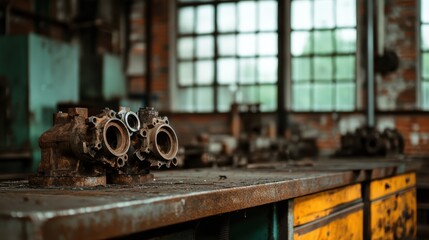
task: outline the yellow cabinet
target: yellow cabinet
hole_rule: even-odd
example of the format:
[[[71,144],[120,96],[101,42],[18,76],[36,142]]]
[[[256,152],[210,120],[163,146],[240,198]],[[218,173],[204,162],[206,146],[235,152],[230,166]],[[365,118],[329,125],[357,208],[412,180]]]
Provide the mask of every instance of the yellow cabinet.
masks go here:
[[[416,234],[417,219],[415,177],[415,173],[410,173],[371,182],[370,189],[370,198],[371,202],[370,209],[370,231],[371,239],[381,239],[385,240],[394,239],[414,239]]]
[[[293,208],[294,229],[293,238],[297,240],[316,239],[345,239],[350,240],[357,239],[362,239],[363,235],[363,207],[360,184],[353,185],[326,191],[301,197],[294,199]]]

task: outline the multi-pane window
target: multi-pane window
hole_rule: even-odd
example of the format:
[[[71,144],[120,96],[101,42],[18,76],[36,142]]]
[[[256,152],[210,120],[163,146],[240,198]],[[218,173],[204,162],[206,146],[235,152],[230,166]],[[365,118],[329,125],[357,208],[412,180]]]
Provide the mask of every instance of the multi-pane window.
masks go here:
[[[178,101],[177,105],[181,111],[198,112],[207,112],[216,111],[225,112],[230,109],[230,104],[234,101],[242,103],[261,103],[261,111],[276,111],[277,99],[277,67],[278,63],[277,52],[277,2],[268,0],[250,1],[188,1],[183,0],[178,2],[177,15],[177,65]]]
[[[421,51],[421,67],[422,73],[421,71],[422,79],[421,92],[422,106],[424,110],[429,110],[429,13],[428,15],[429,7],[429,0],[421,0],[420,12],[421,20],[421,43],[420,47]]]
[[[291,0],[291,51],[292,109],[296,111],[349,111],[355,109],[356,49],[357,32],[356,27],[356,0]]]

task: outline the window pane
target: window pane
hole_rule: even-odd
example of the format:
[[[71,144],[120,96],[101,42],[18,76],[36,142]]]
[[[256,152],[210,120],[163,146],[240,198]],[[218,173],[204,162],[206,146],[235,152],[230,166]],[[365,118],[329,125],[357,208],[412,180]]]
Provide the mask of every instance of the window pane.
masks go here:
[[[328,110],[332,110],[333,108],[333,96],[332,85],[330,84],[314,84],[314,99],[313,106],[314,110],[319,110],[323,111]]]
[[[291,34],[291,51],[292,55],[302,55],[311,53],[312,49],[312,45],[311,32],[301,32],[293,31]]]
[[[256,86],[242,86],[239,88],[238,97],[238,102],[245,103],[257,103],[258,101],[258,94]]]
[[[276,55],[277,53],[277,34],[275,33],[263,33],[258,35],[258,53],[261,55]]]
[[[179,58],[186,58],[188,59],[193,57],[194,46],[194,42],[193,38],[187,37],[185,38],[179,38],[178,43],[178,52]]]
[[[311,71],[310,66],[311,68],[310,58],[292,58],[292,74],[293,81],[306,80],[308,80],[307,81],[311,79]]]
[[[236,50],[235,35],[220,35],[218,38],[218,47],[219,55],[224,56],[229,56],[234,55],[236,54]]]
[[[221,32],[235,31],[236,29],[236,8],[234,3],[228,3],[224,4],[219,4],[218,9],[218,14],[217,18],[218,26],[218,31]]]
[[[258,59],[258,74],[259,82],[262,83],[273,83],[277,82],[277,58],[262,58]]]
[[[258,7],[259,13],[259,30],[268,31],[273,30],[277,30],[277,5],[276,1],[262,1],[260,2],[259,3],[259,9]]]
[[[318,1],[314,1],[314,9],[315,7],[314,16],[314,22],[315,28],[330,28],[334,27],[334,14],[333,12],[334,8],[333,4],[333,0],[316,0]]]
[[[180,63],[179,64],[179,69],[178,67],[179,73],[179,84],[183,86],[192,85],[193,81],[193,63],[191,62],[182,62]]]
[[[194,97],[194,93],[193,88],[179,88],[178,91],[178,106],[181,111],[191,112],[194,111],[193,103]]]
[[[218,102],[217,107],[218,105],[218,111],[222,112],[226,112],[230,110],[230,108],[233,98],[234,93],[230,87],[218,87],[218,91],[217,89],[218,95]]]
[[[294,110],[301,111],[310,110],[311,106],[311,99],[312,99],[310,94],[311,92],[311,85],[309,84],[301,84],[295,83],[297,84],[293,84],[292,93],[293,100],[292,101],[292,105]]]
[[[192,33],[194,30],[194,8],[192,7],[184,7],[179,9],[179,32],[182,33]]]
[[[339,30],[336,30],[336,48],[337,52],[344,53],[346,53],[355,52],[356,48],[356,30],[354,29],[343,29]]]
[[[276,85],[271,85],[265,86],[267,85],[262,85],[261,87],[260,85],[259,91],[261,107],[261,111],[273,111],[276,109],[277,103],[277,90]]]
[[[199,6],[197,9],[197,19],[196,24],[197,22],[196,32],[201,34],[202,33],[208,33],[213,32],[214,28],[214,7],[210,5],[202,5],[204,6]]]
[[[196,100],[196,110],[200,112],[210,112],[214,110],[213,93],[213,88],[211,87],[198,87],[200,88],[195,88]]]
[[[243,56],[252,56],[256,54],[256,36],[253,34],[242,34],[238,35],[238,55]]]
[[[423,51],[424,50],[429,50],[429,25],[422,25],[421,29],[421,33],[422,43],[421,43]],[[428,14],[429,16],[429,12],[428,10]]]
[[[354,109],[355,101],[355,90],[354,83],[340,83],[342,84],[337,84],[336,91],[336,109],[342,111],[349,111]]]
[[[314,60],[313,70],[314,72],[314,79],[317,80],[331,80],[333,77],[333,70],[332,65],[333,65],[331,57],[315,57]]]
[[[238,21],[239,31],[255,31],[256,29],[256,3],[253,1],[242,1],[238,3],[239,19]]]
[[[355,60],[354,56],[338,56],[340,57],[336,57],[336,70],[335,68],[336,74],[336,79],[339,80],[345,80],[354,79],[355,73]]]
[[[255,83],[256,81],[256,60],[254,59],[240,59],[239,73],[240,79],[240,83]]]
[[[422,66],[423,74],[422,72],[423,78],[424,78],[428,79],[429,77],[429,53],[422,53]]]
[[[199,84],[211,84],[213,83],[214,75],[214,66],[213,61],[209,60],[210,61],[198,61],[196,64],[197,75],[196,79],[196,83]]]
[[[429,16],[428,12],[429,6],[429,0],[421,0],[421,9],[420,7],[421,14],[421,18],[422,22],[427,23],[429,23]]]
[[[214,44],[213,37],[211,36],[202,36],[197,38],[197,57],[201,58],[206,57],[211,57],[213,56],[214,48]]]
[[[218,66],[217,70],[218,80],[219,84],[232,84],[236,82],[237,74],[236,60],[233,58],[226,58],[222,59],[218,59]]]
[[[423,107],[425,110],[429,110],[429,82],[423,82],[422,85],[422,101],[423,103],[422,102]]]
[[[333,44],[333,32],[331,31],[315,31],[314,34],[314,42],[313,44],[314,48],[314,52],[317,54],[331,53],[334,51]]]
[[[293,29],[311,29],[312,27],[312,22],[313,18],[312,11],[312,6],[311,1],[305,0],[302,1],[292,1],[291,6],[291,15],[292,13],[291,21],[291,25]]]
[[[342,0],[340,1],[336,1],[336,18],[337,26],[343,27],[352,26],[356,26],[356,0]]]

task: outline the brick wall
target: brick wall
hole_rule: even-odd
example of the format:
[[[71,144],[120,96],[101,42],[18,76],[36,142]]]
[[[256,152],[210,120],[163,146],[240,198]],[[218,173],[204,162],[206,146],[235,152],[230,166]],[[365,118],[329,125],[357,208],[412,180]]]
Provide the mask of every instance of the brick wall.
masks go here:
[[[152,1],[152,23],[151,36],[145,36],[145,7],[144,0],[135,0],[131,2],[130,17],[130,34],[129,39],[130,43],[129,64],[128,68],[129,92],[132,94],[141,94],[145,93],[145,70],[146,38],[149,37],[152,44],[151,50],[152,56],[151,61],[152,87],[152,105],[160,110],[167,110],[169,105],[168,87],[169,71],[168,73],[169,63],[169,0],[162,0]]]
[[[376,93],[377,107],[381,113],[377,115],[377,127],[381,130],[387,127],[397,127],[406,140],[405,152],[410,155],[423,156],[429,155],[429,113],[418,113],[416,93],[418,75],[417,70],[418,61],[416,31],[418,29],[416,17],[418,0],[386,0],[385,15],[385,46],[395,51],[400,59],[399,69],[395,72],[382,77],[377,77],[376,86]],[[357,113],[343,113],[339,114],[327,113],[320,114],[312,113],[295,113],[289,115],[289,128],[298,128],[304,137],[313,137],[317,139],[317,144],[320,149],[321,153],[331,153],[338,148],[340,135],[348,131],[353,131],[365,123],[365,115],[362,111]],[[169,6],[167,0],[156,1],[154,8],[154,20],[153,31],[154,35],[153,58],[154,81],[153,89],[159,97],[160,106],[168,106],[168,46],[169,34],[174,34],[168,31],[168,21],[173,20],[168,17]],[[191,141],[195,135],[202,133],[229,133],[229,119],[227,114],[169,114],[169,117],[172,123],[177,130],[181,142],[187,143]],[[275,121],[275,114],[265,114],[266,122]],[[361,103],[365,106],[365,97]],[[364,72],[358,73],[363,76]],[[365,89],[361,90],[365,93]]]
[[[390,0],[386,1],[385,12],[385,47],[396,52],[400,60],[399,67],[397,71],[386,76],[378,78],[377,85],[377,105],[380,110],[415,110],[417,107],[416,90],[416,83],[418,75],[416,71],[418,63],[417,46],[418,42],[416,32],[417,28],[416,23],[418,19],[416,19],[418,0]]]

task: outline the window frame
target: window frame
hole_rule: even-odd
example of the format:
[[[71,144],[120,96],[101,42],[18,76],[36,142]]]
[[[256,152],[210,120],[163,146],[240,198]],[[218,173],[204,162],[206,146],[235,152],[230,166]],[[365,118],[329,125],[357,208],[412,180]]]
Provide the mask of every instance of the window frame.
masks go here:
[[[288,29],[287,33],[289,41],[287,61],[289,78],[287,83],[288,89],[287,99],[288,103],[287,107],[290,112],[299,113],[319,113],[334,112],[349,113],[358,111],[360,108],[360,97],[359,93],[360,79],[359,75],[360,51],[360,36],[361,18],[359,14],[359,10],[363,1],[355,0],[355,26],[337,26],[335,16],[333,16],[333,27],[329,28],[316,28],[314,25],[314,17],[312,19],[312,27],[307,29],[294,29],[292,25],[292,2],[295,0],[288,0],[289,5],[287,9],[288,19]],[[298,59],[307,58],[310,62],[310,76],[309,80],[304,82],[309,86],[310,101],[310,105],[308,109],[301,110],[296,108],[294,105],[294,94],[293,85],[297,83],[299,84],[303,84],[299,79],[296,83],[294,80],[293,74],[293,58]],[[336,92],[338,83],[352,83],[354,86],[354,91],[353,108],[349,110],[338,109],[336,102],[337,96]],[[354,51],[340,53],[336,48],[336,30],[347,30],[350,29],[355,29],[355,47]],[[354,56],[354,67],[353,76],[347,81],[338,80],[336,77],[336,65],[335,61],[338,56]],[[297,32],[308,33],[310,37],[311,47],[311,52],[299,55],[294,55],[292,52],[292,32]],[[321,109],[315,109],[314,102],[315,97],[314,90],[317,84],[322,85],[326,85],[331,87],[331,100],[332,108],[320,110]],[[321,80],[316,80],[314,74],[314,62],[316,57],[327,57],[331,58],[332,78]],[[315,53],[313,44],[315,32],[330,32],[332,35],[332,53]],[[336,7],[337,1],[333,0],[334,15],[336,15],[335,11]],[[314,16],[314,7],[312,7],[312,15]],[[314,0],[311,0],[311,4],[313,5]]]
[[[254,87],[253,91],[257,99],[261,100],[261,87],[270,86],[274,88],[277,95],[278,75],[278,69],[279,63],[278,58],[279,54],[278,29],[277,22],[278,16],[275,21],[276,25],[275,30],[261,30],[258,28],[259,24],[258,19],[255,20],[255,30],[249,31],[240,31],[238,28],[238,21],[236,21],[236,29],[233,31],[222,32],[218,31],[217,17],[218,11],[218,5],[229,3],[235,4],[236,19],[238,20],[238,6],[239,2],[255,2],[258,7],[258,2],[264,2],[264,0],[225,0],[221,1],[213,0],[212,1],[192,2],[185,2],[175,1],[175,20],[174,42],[177,49],[179,43],[179,39],[185,37],[190,37],[194,39],[193,57],[189,59],[181,59],[178,53],[178,50],[174,50],[175,73],[174,85],[177,90],[189,88],[194,89],[204,86],[211,87],[213,91],[213,111],[199,111],[196,106],[195,93],[192,100],[193,102],[192,111],[173,109],[177,112],[203,113],[220,112],[228,112],[228,110],[220,111],[221,105],[218,92],[221,88],[226,88],[232,85],[240,87]],[[219,83],[218,68],[219,60],[224,59],[234,59],[236,62],[236,72],[238,73],[241,60],[246,59],[253,59],[256,67],[260,59],[268,59],[270,58],[276,59],[277,66],[276,67],[274,81],[270,82],[261,82],[255,69],[255,80],[251,83],[242,83],[238,77],[236,84],[225,84]],[[200,36],[213,36],[214,50],[213,56],[209,58],[213,63],[213,83],[205,85],[197,84],[194,80],[192,84],[185,86],[181,85],[179,79],[179,64],[182,62],[190,62],[195,65],[199,58],[196,55],[196,47],[195,40]],[[179,32],[179,11],[181,7],[197,7],[202,5],[208,5],[213,6],[214,12],[214,28],[213,32],[205,34],[199,34],[195,32],[183,34]],[[269,34],[271,33],[275,34],[276,46],[277,50],[275,54],[258,54],[258,37],[264,33]],[[255,48],[255,53],[248,56],[241,56],[238,52],[238,39],[240,35],[246,35],[248,34],[254,36],[256,41]],[[222,56],[218,54],[218,38],[223,35],[234,36],[236,44],[235,54]],[[273,101],[275,108],[266,112],[273,112],[277,111],[277,96]],[[196,74],[196,67],[192,70],[194,78]],[[276,12],[278,15],[279,11],[277,6]],[[255,14],[258,14],[257,7]],[[233,101],[233,95],[230,101]],[[194,9],[194,13],[198,10]],[[278,1],[273,0],[278,4]]]
[[[356,43],[354,52],[347,55],[354,56],[354,76],[352,81],[354,85],[354,96],[353,109],[349,110],[337,110],[334,102],[334,110],[294,110],[292,104],[293,100],[292,91],[292,73],[291,32],[291,4],[292,0],[287,0],[285,4],[285,8],[281,9],[280,1],[277,1],[277,29],[271,32],[277,34],[277,54],[272,57],[277,59],[277,80],[271,84],[277,87],[284,86],[285,97],[280,95],[281,90],[276,89],[276,98],[274,101],[275,109],[264,112],[269,113],[277,112],[306,113],[322,113],[332,112],[351,113],[359,111],[362,108],[361,103],[361,92],[362,80],[359,71],[361,58],[360,52],[362,19],[358,12],[362,4],[360,0],[356,0],[356,25],[352,27],[346,27],[355,29],[356,35]],[[192,111],[184,109],[179,109],[177,101],[172,99],[172,111],[179,113],[221,113],[224,111],[219,111],[218,104],[218,88],[223,86],[217,82],[218,77],[217,74],[217,60],[219,59],[217,46],[219,33],[217,23],[217,5],[225,3],[233,3],[237,4],[241,1],[251,1],[249,0],[212,0],[197,2],[182,2],[176,0],[173,9],[175,21],[173,25],[174,31],[173,37],[171,42],[174,43],[171,60],[173,64],[172,70],[174,71],[171,82],[175,89],[171,91],[174,99],[177,99],[179,89],[188,88],[179,85],[179,64],[180,60],[177,48],[180,36],[186,36],[179,33],[179,11],[180,7],[190,6],[211,5],[214,9],[214,32],[205,35],[213,36],[214,40],[214,54],[212,58],[214,64],[213,69],[214,78],[213,84],[205,85],[212,88],[213,92],[213,105],[212,111],[197,111],[195,96],[193,102]],[[288,19],[284,26],[285,30],[280,30],[281,26],[279,22],[282,19]],[[236,59],[238,65],[238,60],[243,59],[237,53],[230,58]],[[285,35],[282,39],[287,41],[280,42],[280,31],[285,31]],[[257,53],[249,57],[257,61],[259,57]],[[280,67],[286,68],[286,74],[280,74]],[[258,30],[247,33],[253,34],[257,37],[260,32]],[[254,84],[250,84],[250,86],[256,86],[263,85],[256,80]],[[237,37],[240,32],[237,28],[232,34]],[[195,32],[188,35],[194,38],[199,35]],[[280,102],[284,102],[284,109],[279,109]],[[195,55],[190,61],[194,63],[197,61]],[[194,82],[190,87],[199,87]],[[336,27],[331,30],[335,36]],[[335,82],[331,88],[336,88]],[[338,96],[332,95],[333,99]],[[196,72],[194,68],[193,75]],[[282,58],[284,62],[280,62]],[[237,72],[239,71],[237,66]]]
[[[423,26],[427,26],[429,29],[429,20],[428,22],[424,22],[421,14],[423,5],[422,2],[425,0],[419,0],[417,7],[417,19],[418,25],[417,23],[418,28],[416,32],[417,32],[418,36],[417,37],[418,41],[417,45],[418,55],[418,60],[419,62],[417,66],[418,66],[417,73],[419,77],[419,81],[417,85],[417,98],[419,102],[418,105],[422,111],[429,111],[429,102],[427,106],[426,106],[424,101],[425,97],[424,90],[424,86],[423,86],[426,82],[429,86],[429,75],[426,79],[423,73],[424,69],[423,60],[424,53],[429,54],[429,48],[425,49],[423,49]],[[429,92],[426,97],[429,98]]]

